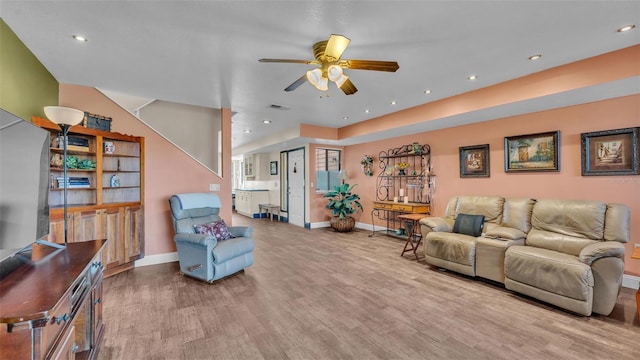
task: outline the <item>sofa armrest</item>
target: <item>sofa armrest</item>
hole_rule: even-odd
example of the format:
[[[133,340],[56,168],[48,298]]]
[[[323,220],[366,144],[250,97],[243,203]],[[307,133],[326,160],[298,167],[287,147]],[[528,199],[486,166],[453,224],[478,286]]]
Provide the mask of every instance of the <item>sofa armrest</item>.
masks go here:
[[[209,246],[212,248],[217,245],[217,240],[214,236],[202,234],[190,233],[179,233],[174,235],[174,240],[178,243],[182,242],[185,243],[189,243],[204,246]]]
[[[425,217],[420,219],[419,223],[430,228],[430,231],[439,232],[451,232],[453,228],[452,224],[444,218],[440,217]]]
[[[615,241],[604,241],[596,243],[587,246],[583,248],[579,255],[579,260],[587,265],[591,265],[595,261],[602,258],[608,257],[612,257],[623,258],[625,252],[625,248],[623,244],[619,242]]]
[[[229,226],[228,228],[229,232],[235,236],[236,237],[251,237],[253,228],[248,226]]]
[[[495,226],[488,229],[484,236],[488,238],[508,240],[520,240],[526,238],[526,233],[518,229],[509,227],[501,226]]]

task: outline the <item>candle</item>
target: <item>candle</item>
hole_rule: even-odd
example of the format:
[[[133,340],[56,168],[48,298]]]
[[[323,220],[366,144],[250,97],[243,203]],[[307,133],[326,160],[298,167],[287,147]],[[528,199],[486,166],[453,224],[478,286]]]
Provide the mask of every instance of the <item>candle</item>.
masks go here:
[[[399,196],[402,197],[404,196],[404,189],[400,188],[402,189],[399,189]]]
[[[393,200],[396,204],[398,202],[398,198],[396,195],[393,199]]]
[[[406,196],[404,198],[404,203],[407,204],[408,204],[409,200],[409,198],[410,197]]]

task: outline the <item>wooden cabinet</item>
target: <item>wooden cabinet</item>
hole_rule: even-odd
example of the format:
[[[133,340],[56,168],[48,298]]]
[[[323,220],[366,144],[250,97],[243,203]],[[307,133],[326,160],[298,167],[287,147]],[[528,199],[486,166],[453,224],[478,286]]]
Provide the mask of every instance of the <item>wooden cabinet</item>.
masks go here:
[[[124,238],[125,262],[131,262],[141,257],[142,255],[142,247],[144,235],[144,222],[142,207],[140,206],[129,206],[124,208]]]
[[[270,175],[269,162],[269,154],[260,153],[258,154],[253,154],[246,156],[244,160],[245,174],[245,179],[250,180],[258,181],[263,180],[268,180]]]
[[[75,178],[73,183],[69,180],[67,191],[68,202],[68,242],[79,242],[103,238],[108,240],[101,260],[105,267],[105,276],[109,276],[132,268],[135,260],[144,257],[143,201],[144,197],[144,138],[87,128],[80,126],[72,126],[69,133],[67,156],[75,158],[73,168],[68,170],[68,179]],[[64,142],[60,137],[60,128],[45,118],[33,117],[32,122],[36,125],[49,130],[52,138],[50,170],[51,177],[49,202],[50,208],[50,233],[47,240],[58,243],[64,243],[63,199],[64,189],[63,170],[61,162]]]
[[[260,217],[259,205],[269,203],[269,190],[236,190],[236,211],[240,214],[254,218]]]
[[[102,289],[103,267],[100,261],[100,252],[106,240],[95,240],[69,244],[63,250],[40,244],[33,244],[30,259],[0,279],[0,286],[3,290],[0,294],[0,356],[4,359],[91,359],[96,358],[104,330],[102,319]]]
[[[379,166],[382,170],[377,178],[376,197],[371,214],[373,223],[375,217],[385,221],[387,234],[402,234],[403,222],[396,218],[398,214],[409,213],[430,213],[430,204],[433,193],[434,176],[432,172],[430,145],[414,143],[380,152],[378,157],[380,162]]]

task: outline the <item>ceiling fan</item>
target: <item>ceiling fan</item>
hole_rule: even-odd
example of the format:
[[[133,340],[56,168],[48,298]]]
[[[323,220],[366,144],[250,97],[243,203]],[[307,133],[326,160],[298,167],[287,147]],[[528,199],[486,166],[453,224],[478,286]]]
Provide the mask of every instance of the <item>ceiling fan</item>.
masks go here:
[[[393,61],[360,60],[350,59],[340,59],[351,40],[343,35],[332,34],[328,40],[318,42],[313,45],[313,49],[315,60],[275,59],[259,59],[260,62],[283,63],[299,63],[313,65],[318,65],[318,68],[308,71],[297,80],[287,87],[284,91],[293,91],[306,81],[308,81],[319,90],[324,91],[328,90],[328,82],[332,80],[347,95],[354,94],[358,90],[344,73],[342,69],[368,70],[394,72],[398,70],[399,66],[397,62]]]

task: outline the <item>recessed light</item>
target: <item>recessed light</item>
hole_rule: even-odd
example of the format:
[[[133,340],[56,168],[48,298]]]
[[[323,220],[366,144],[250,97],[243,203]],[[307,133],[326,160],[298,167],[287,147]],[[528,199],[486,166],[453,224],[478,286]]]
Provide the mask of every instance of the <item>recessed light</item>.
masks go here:
[[[244,130],[244,133],[248,134],[252,132],[251,130]]]
[[[431,92],[431,90],[427,89],[425,90],[424,91],[425,94],[430,94]]]
[[[476,75],[470,75],[468,78],[468,80],[476,80],[478,76]]]
[[[269,120],[263,120],[263,123],[265,124],[269,124],[273,121]]]
[[[73,38],[79,41],[83,42],[87,42],[88,40],[88,39],[82,36],[77,35],[73,35]]]
[[[344,116],[343,119],[343,120],[347,120],[350,118],[348,116]]]
[[[527,59],[534,61],[532,60],[537,60],[541,58],[543,56],[540,54],[536,54],[531,56]]]
[[[366,114],[370,113],[370,110],[369,109],[365,109],[365,113],[368,113]]]
[[[629,31],[635,28],[637,26],[633,24],[630,25],[624,26],[618,29],[617,28],[617,32],[624,32]]]
[[[392,105],[396,105],[397,103],[395,100],[391,101],[390,105],[391,104]]]

